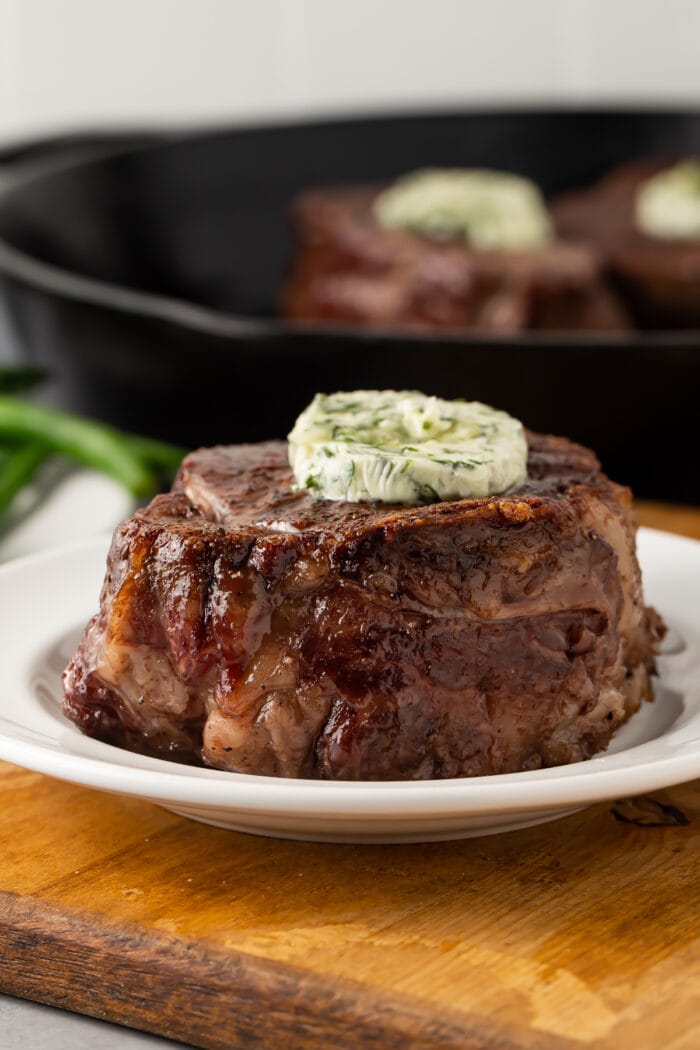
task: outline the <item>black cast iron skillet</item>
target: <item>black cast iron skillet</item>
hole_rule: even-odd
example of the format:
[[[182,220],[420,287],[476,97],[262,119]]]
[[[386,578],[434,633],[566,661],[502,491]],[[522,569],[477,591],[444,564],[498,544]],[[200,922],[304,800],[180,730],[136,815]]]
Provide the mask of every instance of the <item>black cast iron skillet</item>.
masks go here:
[[[434,394],[482,399],[512,411],[535,429],[566,434],[596,449],[611,476],[631,484],[639,495],[700,502],[700,475],[694,465],[698,445],[696,417],[700,377],[700,332],[483,338],[472,334],[407,333],[293,326],[275,318],[275,303],[292,250],[285,220],[289,201],[299,189],[318,183],[389,179],[419,166],[483,165],[517,171],[535,179],[549,195],[592,181],[615,164],[637,156],[700,153],[700,114],[692,112],[560,111],[474,112],[321,122],[197,134],[101,156],[20,180],[0,194],[0,302],[13,353],[46,365],[56,377],[53,398],[70,407],[190,446],[283,436],[314,391],[364,387],[417,388]]]

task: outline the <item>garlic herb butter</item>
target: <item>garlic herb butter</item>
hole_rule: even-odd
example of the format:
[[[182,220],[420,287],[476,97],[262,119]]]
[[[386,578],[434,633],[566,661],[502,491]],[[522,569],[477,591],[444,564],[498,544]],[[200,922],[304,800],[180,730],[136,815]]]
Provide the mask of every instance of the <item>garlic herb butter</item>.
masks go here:
[[[700,239],[700,159],[692,159],[680,163],[647,180],[639,189],[636,199],[636,220],[638,228],[648,235],[670,239]]]
[[[314,500],[373,501],[405,504],[490,496],[522,483],[527,475],[527,446],[522,424],[508,414],[478,402],[450,401],[412,391],[358,391],[317,395],[301,414],[289,436],[289,456],[298,488],[307,490]]]
[[[412,173],[398,180],[378,196],[374,204],[374,215],[380,225],[389,229],[402,229],[438,239],[462,238],[473,248],[484,250],[512,250],[537,248],[552,240],[551,222],[541,194],[532,182],[514,174],[483,169],[427,169]]]

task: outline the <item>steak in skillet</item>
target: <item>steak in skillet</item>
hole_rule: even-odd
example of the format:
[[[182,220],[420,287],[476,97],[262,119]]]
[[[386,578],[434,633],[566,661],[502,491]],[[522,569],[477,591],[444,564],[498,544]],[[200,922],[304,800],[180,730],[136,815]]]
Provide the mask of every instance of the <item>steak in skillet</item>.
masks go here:
[[[587,188],[565,194],[553,202],[552,210],[557,232],[563,237],[573,238],[592,245],[607,262],[611,274],[639,326],[654,329],[700,329],[700,240],[671,239],[651,236],[638,229],[635,218],[636,194],[648,179],[674,164],[672,160],[646,159],[631,162],[615,169],[597,183]]]
[[[322,189],[305,192],[294,203],[291,214],[296,251],[290,277],[281,299],[282,312],[294,320],[453,329],[469,329],[505,334],[533,330],[617,330],[630,328],[626,312],[607,282],[600,254],[588,243],[557,242],[532,251],[487,251],[470,249],[461,239],[442,241],[413,233],[381,228],[372,215],[372,204],[381,186],[360,186]]]
[[[172,494],[162,495],[116,529],[99,608],[65,674],[64,711],[85,733],[122,746],[205,763],[226,770],[282,776],[345,779],[441,778],[512,772],[577,761],[605,747],[616,728],[650,696],[655,646],[662,629],[654,613],[643,605],[630,491],[607,480],[592,453],[566,440],[529,434],[529,480],[517,491],[498,497],[412,507],[311,501],[306,493],[294,493],[285,443],[276,442],[199,450],[186,457]]]

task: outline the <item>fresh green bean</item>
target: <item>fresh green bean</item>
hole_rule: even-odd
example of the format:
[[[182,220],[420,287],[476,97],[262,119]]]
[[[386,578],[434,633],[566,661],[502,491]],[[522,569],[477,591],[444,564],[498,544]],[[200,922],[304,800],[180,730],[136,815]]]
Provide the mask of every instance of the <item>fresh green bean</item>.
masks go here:
[[[39,441],[32,441],[23,446],[8,452],[4,452],[0,461],[0,517],[6,511],[20,490],[31,481],[38,469],[49,455],[49,451],[44,443]]]
[[[43,369],[33,366],[20,366],[0,365],[0,393],[5,394],[14,393],[34,387],[46,378],[46,373]]]
[[[120,431],[113,431],[128,445],[132,452],[136,456],[148,467],[152,468],[160,478],[170,481],[176,473],[186,453],[184,448],[154,439]],[[19,436],[3,430],[0,423],[0,453],[4,450],[14,450],[22,446],[26,439],[26,435]]]
[[[152,467],[172,476],[177,470],[186,453],[185,449],[150,438],[133,435],[128,433],[123,435],[129,443],[133,451]]]
[[[64,455],[84,465],[98,469],[124,485],[135,497],[140,498],[150,495],[158,487],[155,473],[136,450],[132,440],[111,427],[95,421],[79,418],[58,410],[0,395],[0,439],[24,439],[30,442],[38,441],[46,445],[50,451]]]

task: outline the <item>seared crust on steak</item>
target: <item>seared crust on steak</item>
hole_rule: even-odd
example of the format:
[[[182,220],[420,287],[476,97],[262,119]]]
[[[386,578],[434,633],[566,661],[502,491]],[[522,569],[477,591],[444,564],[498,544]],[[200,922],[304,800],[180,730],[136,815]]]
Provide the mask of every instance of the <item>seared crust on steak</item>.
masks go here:
[[[312,501],[306,493],[294,492],[285,443],[277,442],[199,450],[186,457],[173,493],[162,495],[116,529],[99,608],[65,674],[64,712],[85,732],[112,743],[247,773],[339,779],[395,779],[470,776],[530,769],[584,759],[606,746],[613,732],[650,693],[659,620],[643,606],[630,491],[607,480],[591,452],[563,439],[529,434],[529,479],[523,487],[499,497],[409,507]]]
[[[290,278],[282,296],[282,312],[292,319],[408,327],[431,327],[511,333],[529,330],[616,330],[630,327],[626,312],[606,282],[599,254],[588,244],[559,242],[531,251],[473,251],[461,240],[442,241],[408,232],[383,229],[374,219],[371,206],[381,186],[346,186],[308,191],[297,198],[292,207],[292,222],[297,248]]]

